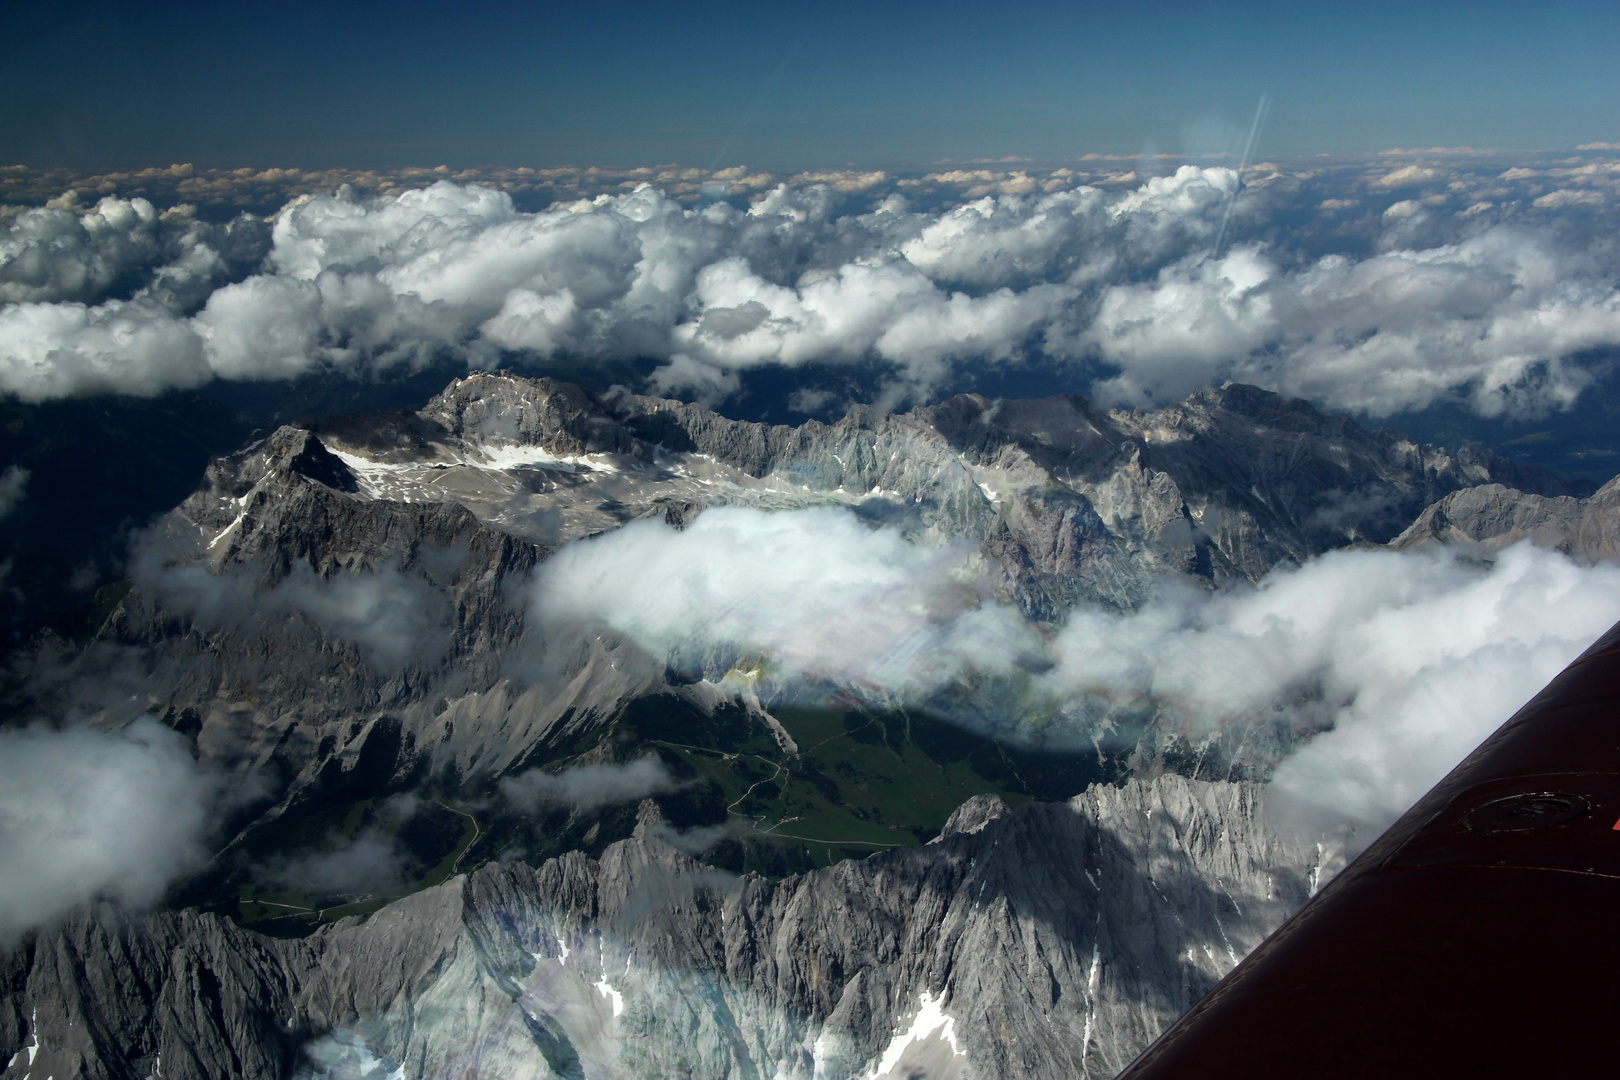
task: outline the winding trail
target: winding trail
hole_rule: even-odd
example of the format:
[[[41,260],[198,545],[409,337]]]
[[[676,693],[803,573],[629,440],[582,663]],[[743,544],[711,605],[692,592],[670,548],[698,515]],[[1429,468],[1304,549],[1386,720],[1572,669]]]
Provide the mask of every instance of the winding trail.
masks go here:
[[[476,844],[481,835],[481,826],[475,817],[469,813],[455,808],[440,800],[435,800],[436,804],[447,810],[466,818],[474,824],[474,834],[470,841],[463,847],[452,864],[447,877],[453,877],[456,873],[461,861]]]

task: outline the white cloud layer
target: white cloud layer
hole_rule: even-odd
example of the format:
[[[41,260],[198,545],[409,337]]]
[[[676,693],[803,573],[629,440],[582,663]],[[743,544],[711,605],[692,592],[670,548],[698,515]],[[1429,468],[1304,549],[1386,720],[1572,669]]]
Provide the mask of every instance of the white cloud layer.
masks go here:
[[[1461,559],[1446,550],[1333,552],[1296,569],[1274,570],[1256,588],[1213,594],[1191,589],[1169,590],[1157,601],[1130,615],[1077,612],[1053,644],[1057,666],[1042,678],[1059,695],[1149,702],[1197,731],[1282,714],[1304,731],[1331,724],[1279,767],[1274,783],[1301,802],[1381,828],[1401,813],[1620,617],[1620,566],[1580,567],[1557,553],[1525,543],[1509,548],[1489,567]]]
[[[989,599],[961,551],[925,548],[908,542],[895,530],[870,528],[844,508],[820,508],[772,513],[745,507],[709,508],[682,531],[653,520],[638,521],[602,536],[567,545],[542,564],[532,589],[533,618],[548,633],[604,624],[657,657],[692,672],[724,673],[736,666],[782,685],[805,682],[847,686],[870,695],[920,697],[971,672],[998,674],[1018,670],[1023,659],[1040,650],[1040,639],[1014,609]]]
[[[1238,378],[1377,416],[1461,394],[1481,413],[1565,406],[1589,381],[1575,357],[1620,343],[1615,257],[1595,236],[1559,229],[1553,212],[1598,212],[1609,205],[1613,171],[1597,163],[1551,176],[1529,168],[1465,182],[1437,165],[1385,166],[1343,197],[1294,206],[1299,181],[1271,172],[1240,186],[1235,169],[1188,165],[1129,189],[985,181],[983,196],[948,210],[913,211],[900,190],[840,215],[843,182],[763,190],[746,211],[722,202],[690,208],[646,186],[536,213],[520,213],[504,191],[447,182],[377,197],[301,196],[276,216],[268,244],[254,242],[247,224],[212,227],[138,199],[26,210],[12,217],[0,253],[0,389],[30,401],[103,390],[148,395],[210,379],[287,378],[310,370],[379,371],[450,355],[483,366],[511,353],[532,359],[663,360],[653,385],[715,398],[737,390],[739,372],[764,366],[877,364],[895,380],[891,400],[923,397],[962,368],[1032,357],[1076,364],[1104,400],[1132,404],[1178,398],[1198,384]],[[1374,254],[1309,254],[1289,246],[1293,218],[1330,205],[1342,217],[1360,208]],[[1226,219],[1230,235],[1267,236],[1211,251]],[[121,297],[102,298],[133,273],[143,284]]]
[[[1462,242],[1418,251],[1398,250],[1355,261],[1336,254],[1287,272],[1257,246],[1239,247],[1217,260],[1200,253],[1164,268],[1150,281],[1108,287],[1087,336],[1122,373],[1101,386],[1105,395],[1130,402],[1179,398],[1200,384],[1230,378],[1269,386],[1339,408],[1378,415],[1427,406],[1446,394],[1466,387],[1475,412],[1493,416],[1511,408],[1567,406],[1590,383],[1587,371],[1564,360],[1585,350],[1620,343],[1620,295],[1584,254],[1561,251],[1541,236],[1498,226]]]
[[[890,529],[871,529],[842,509],[775,512],[723,507],[708,510],[683,532],[649,521],[566,546],[540,567],[532,592],[533,618],[552,631],[602,625],[679,668],[769,685],[774,693],[836,688],[880,700],[920,702],[988,675],[1017,690],[1002,703],[1037,742],[1066,734],[1087,744],[1092,726],[1121,709],[1187,730],[1196,739],[1218,728],[1281,727],[1310,737],[1277,771],[1277,786],[1329,815],[1383,827],[1403,810],[1620,617],[1620,566],[1580,567],[1556,552],[1521,543],[1488,565],[1458,558],[1446,550],[1337,552],[1270,574],[1256,587],[1215,592],[1170,580],[1155,601],[1132,613],[1077,609],[1063,628],[1049,637],[984,592],[959,554],[913,545]]]
[[[194,765],[183,739],[149,719],[141,719],[114,734],[81,727],[54,730],[39,726],[0,732],[0,940],[9,940],[25,930],[57,920],[93,898],[104,897],[139,906],[155,903],[174,876],[197,865],[205,855],[200,846],[214,789]]]
[[[26,208],[13,215],[0,235],[0,303],[95,303],[114,293],[138,294],[178,313],[197,307],[214,288],[255,268],[266,252],[268,226],[247,214],[223,226],[197,220],[193,207],[183,204],[160,213],[148,199],[105,197],[93,206],[82,206],[75,192],[41,207]]]

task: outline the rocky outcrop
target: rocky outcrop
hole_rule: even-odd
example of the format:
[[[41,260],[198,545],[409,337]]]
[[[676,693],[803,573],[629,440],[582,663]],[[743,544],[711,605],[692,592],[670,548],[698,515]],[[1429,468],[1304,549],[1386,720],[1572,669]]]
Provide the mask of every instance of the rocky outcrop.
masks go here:
[[[1360,541],[1385,542],[1400,532],[1424,507],[1450,491],[1496,481],[1553,496],[1584,492],[1545,470],[1526,468],[1474,445],[1452,454],[1384,430],[1370,432],[1347,418],[1322,415],[1306,402],[1240,384],[1196,391],[1186,402],[1153,411],[1104,411],[1077,397],[1000,401],[967,394],[906,414],[883,416],[859,407],[837,424],[777,427],[726,420],[697,405],[626,396],[609,403],[630,430],[670,448],[702,454],[752,477],[782,476],[816,491],[869,492],[918,509],[926,523],[952,538],[975,538],[1002,567],[1032,612],[1055,612],[1089,599],[1131,606],[1154,578],[1168,572],[1254,581],[1272,567]]]
[[[681,855],[646,828],[593,861],[576,852],[535,867],[497,864],[299,940],[266,939],[215,917],[176,912],[132,919],[106,907],[29,941],[3,961],[9,996],[0,1018],[0,1048],[11,1076],[192,1078],[313,1076],[496,1077],[1032,1077],[1113,1075],[1303,901],[1323,866],[1319,850],[1269,833],[1256,786],[1168,777],[1092,789],[1069,802],[1008,808],[992,796],[968,802],[936,841],[776,882],[722,875]]]
[[[1418,519],[1390,543],[1395,548],[1410,548],[1433,542],[1457,546],[1488,555],[1524,540],[1560,551],[1585,564],[1620,557],[1620,478],[1616,478],[1588,498],[1541,495],[1494,483],[1454,492],[1425,509]]]
[[[964,397],[933,407],[936,424],[959,444],[985,454],[995,447],[1014,447],[1085,498],[1108,525],[1134,548],[1159,552],[1179,570],[1213,578],[1256,579],[1272,567],[1360,541],[1383,541],[1395,535],[1425,506],[1446,492],[1500,479],[1552,495],[1571,492],[1565,481],[1542,470],[1527,470],[1476,446],[1455,452],[1414,443],[1391,431],[1367,431],[1348,418],[1323,415],[1307,403],[1242,384],[1196,390],[1185,402],[1149,412],[1094,410],[1082,398],[987,403]]]
[[[277,527],[286,515],[263,516],[281,487],[255,495],[269,473],[291,473],[358,501],[461,506],[488,529],[530,542],[539,558],[549,546],[651,515],[682,522],[705,506],[740,503],[774,509],[839,503],[928,541],[977,543],[1031,613],[1055,615],[1082,600],[1130,606],[1164,572],[1254,580],[1275,565],[1359,541],[1385,542],[1398,534],[1422,509],[1452,491],[1497,482],[1548,496],[1580,494],[1558,478],[1468,446],[1454,454],[1318,413],[1306,403],[1238,384],[1196,392],[1184,403],[1148,413],[1097,410],[1078,397],[1002,402],[969,395],[897,416],[859,407],[838,423],[775,427],[730,420],[694,404],[622,394],[597,399],[565,383],[480,374],[458,381],[416,413],[339,418],[305,430],[285,428],[257,449],[215,462],[204,488],[179,511],[206,532],[214,565],[251,553],[251,536]],[[292,545],[283,554],[319,562],[321,553]],[[385,549],[410,542],[404,535],[375,539]]]

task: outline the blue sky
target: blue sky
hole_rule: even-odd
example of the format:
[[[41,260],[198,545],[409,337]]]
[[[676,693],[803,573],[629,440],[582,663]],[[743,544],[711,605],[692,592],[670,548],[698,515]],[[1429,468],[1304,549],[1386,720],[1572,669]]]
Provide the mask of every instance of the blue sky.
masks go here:
[[[1239,148],[1261,94],[1271,100],[1260,154],[1362,153],[1397,146],[1470,145],[1533,150],[1620,139],[1620,8],[1582,1],[1550,4],[1240,3],[1081,4],[831,3],[798,7],[733,3],[570,5],[508,3],[248,6],[106,3],[41,6],[12,17],[0,54],[8,90],[0,110],[0,158],[33,165],[103,166],[193,161],[201,165],[391,166],[395,165],[743,163],[771,169],[853,164],[891,168],[1012,155],[1053,162],[1089,153],[1198,153]]]

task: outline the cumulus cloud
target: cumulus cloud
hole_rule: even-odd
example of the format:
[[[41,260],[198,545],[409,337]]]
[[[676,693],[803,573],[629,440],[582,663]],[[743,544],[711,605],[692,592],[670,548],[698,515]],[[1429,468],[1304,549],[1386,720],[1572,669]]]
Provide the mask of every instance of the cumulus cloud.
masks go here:
[[[842,507],[769,513],[744,506],[710,508],[682,531],[653,520],[637,521],[606,535],[569,544],[541,565],[531,591],[533,620],[549,634],[603,626],[683,671],[765,679],[778,686],[830,685],[876,696],[919,697],[973,674],[1015,673],[1041,647],[1038,637],[1014,609],[991,598],[963,551],[914,545],[893,529],[872,529]]]
[[[193,207],[182,204],[160,213],[148,199],[107,196],[90,206],[82,204],[74,191],[43,206],[20,209],[0,230],[0,303],[95,303],[115,294],[144,297],[168,310],[185,314],[202,303],[213,289],[256,268],[268,250],[269,228],[263,221],[245,214],[221,225],[198,220]]]
[[[916,179],[831,175],[782,183],[741,171],[646,174],[667,188],[599,175],[599,194],[524,213],[505,190],[447,179],[407,190],[378,183],[376,196],[301,194],[261,227],[261,246],[167,211],[138,198],[13,215],[9,305],[0,309],[0,389],[31,400],[107,390],[146,394],[214,379],[290,378],[315,369],[370,373],[452,357],[480,367],[508,360],[659,361],[652,388],[716,401],[741,389],[743,372],[764,367],[864,364],[891,382],[885,402],[924,399],[965,372],[1032,359],[1068,365],[1106,401],[1135,405],[1179,396],[1200,383],[1238,378],[1376,416],[1457,397],[1484,414],[1564,407],[1586,386],[1580,355],[1620,343],[1613,255],[1593,235],[1560,228],[1559,213],[1604,214],[1620,181],[1614,162],[1585,160],[1504,170],[1495,162],[1424,161],[1343,171],[1331,182],[1308,170],[1182,166],[1169,175],[1125,182],[1106,173],[947,170]],[[145,285],[113,295],[112,279],[139,265]],[[750,204],[703,200],[709,189]]]
[[[315,286],[295,278],[260,276],[221,289],[210,296],[203,311],[186,328],[200,358],[205,356],[208,373],[222,377],[242,379],[293,377],[310,369],[317,361],[316,347],[321,338],[321,295]]]
[[[650,388],[654,393],[677,395],[683,393],[700,402],[713,405],[736,391],[740,388],[740,378],[734,371],[694,358],[683,353],[675,353],[668,362],[654,372],[650,380]]]
[[[1620,295],[1593,268],[1589,257],[1560,249],[1545,238],[1503,225],[1457,243],[1418,251],[1398,250],[1358,260],[1330,254],[1296,271],[1285,270],[1257,245],[1237,248],[1219,259],[1197,254],[1165,268],[1153,280],[1107,288],[1088,334],[1101,356],[1121,370],[1098,386],[1105,397],[1133,404],[1180,397],[1199,384],[1227,379],[1258,383],[1339,408],[1378,416],[1426,406],[1452,393],[1465,392],[1477,413],[1494,416],[1508,410],[1567,407],[1591,381],[1589,373],[1566,359],[1594,347],[1620,343]]]
[[[504,796],[517,807],[527,810],[546,804],[566,806],[581,812],[676,790],[681,786],[657,756],[649,755],[624,764],[598,763],[574,766],[555,773],[536,768],[501,780],[501,790]]]
[[[102,199],[94,209],[81,215],[62,205],[28,209],[17,215],[0,237],[0,302],[79,300],[94,300],[131,271],[160,261],[163,251],[158,212],[147,199],[124,200],[110,197]]]
[[[1077,611],[1053,643],[1054,667],[1042,677],[1048,691],[1082,714],[1086,699],[1112,708],[1131,701],[1193,731],[1279,718],[1311,737],[1277,769],[1274,786],[1326,814],[1383,828],[1620,617],[1620,566],[1579,567],[1559,554],[1524,543],[1507,550],[1493,565],[1475,563],[1446,552],[1343,551],[1327,554],[1301,567],[1274,571],[1255,588],[1216,593],[1174,587],[1137,612],[1124,615]]]
[[[1387,189],[1414,187],[1432,183],[1444,178],[1444,174],[1438,169],[1417,164],[1410,164],[1391,171],[1370,181],[1370,186]]]
[[[1214,591],[1177,579],[1166,580],[1155,600],[1130,613],[1077,608],[1057,632],[1043,631],[980,590],[960,553],[922,547],[837,509],[772,513],[724,506],[708,510],[683,532],[649,521],[569,545],[543,564],[534,582],[532,619],[551,630],[607,629],[682,670],[774,696],[836,691],[879,701],[938,705],[955,717],[950,701],[965,689],[998,686],[957,718],[1033,744],[1088,744],[1126,716],[1186,733],[1196,741],[1220,731],[1266,730],[1284,741],[1252,749],[1261,765],[1304,742],[1277,770],[1277,786],[1332,816],[1383,827],[1620,617],[1620,566],[1580,567],[1558,553],[1522,543],[1487,565],[1445,551],[1344,550],[1273,572],[1256,586]]]
[[[151,302],[114,300],[94,307],[76,303],[23,303],[0,308],[0,388],[24,401],[35,402],[84,393],[123,393],[150,397],[169,389],[199,386],[213,377],[196,335],[167,310]]]
[[[149,292],[87,308],[60,304],[70,294],[31,292],[14,299],[60,302],[9,314],[0,341],[13,370],[0,370],[0,387],[31,400],[115,388],[147,394],[212,378],[284,378],[317,368],[366,370],[418,364],[448,353],[480,365],[505,353],[608,359],[649,357],[666,361],[653,385],[720,397],[738,388],[737,372],[758,366],[873,362],[893,368],[912,396],[923,396],[958,363],[1013,360],[1042,345],[1091,283],[1208,238],[1211,216],[1238,189],[1235,171],[1186,167],[1118,200],[1088,187],[1042,193],[1034,182],[998,185],[999,194],[946,216],[912,213],[898,196],[881,200],[868,212],[837,217],[836,200],[876,181],[827,177],[811,187],[774,186],[743,211],[723,201],[692,210],[647,186],[538,213],[520,213],[505,192],[444,182],[368,201],[348,195],[300,197],[276,216],[265,273],[220,284],[195,316],[176,312]],[[150,203],[135,199],[122,217],[151,220]],[[62,229],[86,230],[68,211],[51,211]],[[180,276],[179,258],[162,272]]]
[[[1020,292],[1004,288],[982,296],[946,291],[905,260],[849,264],[829,273],[804,278],[795,288],[763,281],[742,259],[730,259],[705,267],[696,278],[693,318],[674,327],[674,341],[686,352],[722,371],[773,365],[797,367],[813,362],[849,363],[871,355],[905,369],[923,392],[946,375],[945,361],[966,359],[1005,360],[1026,343],[1038,327],[1056,317],[1075,296],[1073,288],[1042,284]]]
[[[198,865],[206,854],[199,845],[206,828],[213,787],[194,765],[183,738],[150,720],[143,718],[114,734],[83,727],[52,729],[41,726],[0,732],[0,940],[8,940],[30,928],[48,924],[94,898],[107,898],[138,906],[154,903],[176,876]]]
[[[1605,206],[1609,200],[1605,192],[1595,190],[1559,189],[1537,197],[1532,205],[1542,209],[1562,210],[1577,207],[1596,208]]]
[[[1200,254],[1163,270],[1150,282],[1113,286],[1104,292],[1088,336],[1101,357],[1121,371],[1097,386],[1106,399],[1137,404],[1160,398],[1179,398],[1196,386],[1213,381],[1233,357],[1246,356],[1259,348],[1278,326],[1274,298],[1264,286],[1278,276],[1278,269],[1255,247],[1239,247],[1217,259]]]

